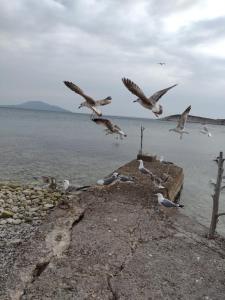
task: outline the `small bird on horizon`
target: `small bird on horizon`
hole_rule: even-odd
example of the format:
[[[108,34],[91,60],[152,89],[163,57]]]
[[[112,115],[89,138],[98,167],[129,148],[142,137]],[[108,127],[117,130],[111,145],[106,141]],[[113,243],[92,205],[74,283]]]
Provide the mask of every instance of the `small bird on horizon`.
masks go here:
[[[157,195],[158,199],[158,203],[163,206],[169,208],[174,207],[178,207],[183,208],[184,206],[185,205],[175,203],[170,200],[169,200],[165,198],[164,197],[161,193],[157,193],[154,195]]]
[[[106,134],[118,134],[120,137],[122,139],[127,136],[118,125],[112,123],[110,120],[102,118],[93,118],[92,121],[99,125],[101,125],[105,127],[106,128],[105,130]]]
[[[191,105],[189,106],[188,106],[182,114],[181,114],[176,127],[172,129],[169,129],[169,131],[173,131],[179,134],[180,134],[180,139],[182,139],[184,133],[187,134],[189,134],[189,132],[185,131],[185,126],[188,116],[189,113],[191,109]]]
[[[164,62],[160,62],[156,64],[158,64],[162,66],[167,64]]]
[[[163,113],[163,107],[158,102],[161,97],[171,89],[176,86],[178,85],[176,84],[162,90],[156,92],[148,98],[143,92],[138,85],[134,83],[134,82],[127,78],[122,78],[122,81],[126,87],[130,92],[138,97],[137,99],[132,102],[138,102],[144,107],[147,109],[152,110],[152,111],[155,115],[157,117]]]
[[[64,84],[74,92],[82,96],[85,100],[85,101],[80,104],[78,108],[85,107],[90,108],[93,112],[95,114],[98,116],[102,116],[102,112],[96,107],[100,106],[103,106],[111,103],[111,99],[113,99],[109,96],[101,100],[96,100],[96,101],[91,97],[85,94],[82,89],[81,89],[76,85],[72,82],[66,81],[64,81]]]

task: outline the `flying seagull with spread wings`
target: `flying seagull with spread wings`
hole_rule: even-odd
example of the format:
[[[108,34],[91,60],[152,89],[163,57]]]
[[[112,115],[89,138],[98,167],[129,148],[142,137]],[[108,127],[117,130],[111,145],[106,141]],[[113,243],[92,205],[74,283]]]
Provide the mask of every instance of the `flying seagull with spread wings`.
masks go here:
[[[162,66],[167,64],[164,62],[159,62],[158,64]]]
[[[140,88],[140,87],[130,80],[131,79],[126,78],[122,78],[122,81],[126,87],[130,92],[138,97],[139,98],[133,101],[134,102],[138,102],[144,107],[152,111],[155,115],[157,117],[163,113],[163,109],[162,105],[159,104],[158,101],[165,93],[177,85],[177,84],[171,86],[167,88],[156,92],[148,98]]]
[[[176,127],[177,128],[169,129],[169,131],[173,131],[179,134],[180,134],[180,139],[182,139],[184,133],[187,134],[189,134],[189,132],[185,131],[185,124],[187,120],[188,116],[189,113],[191,109],[191,105],[189,106],[188,106],[182,114],[181,114]]]
[[[83,106],[90,108],[93,112],[95,114],[98,116],[100,116],[102,115],[101,111],[96,107],[101,106],[103,106],[111,103],[111,97],[109,96],[101,100],[96,100],[96,101],[91,97],[85,94],[82,89],[81,89],[76,85],[73,83],[68,81],[64,81],[64,84],[73,91],[81,96],[86,100],[80,104],[78,108],[85,107]]]
[[[207,134],[209,138],[210,137],[212,136],[211,132],[209,132],[208,127],[206,125],[204,126],[203,127],[200,131],[202,134]]]
[[[110,120],[102,118],[93,118],[92,121],[94,121],[96,124],[101,125],[105,127],[106,134],[117,134],[120,136],[121,140],[122,138],[127,136],[121,129],[118,125],[112,123]]]

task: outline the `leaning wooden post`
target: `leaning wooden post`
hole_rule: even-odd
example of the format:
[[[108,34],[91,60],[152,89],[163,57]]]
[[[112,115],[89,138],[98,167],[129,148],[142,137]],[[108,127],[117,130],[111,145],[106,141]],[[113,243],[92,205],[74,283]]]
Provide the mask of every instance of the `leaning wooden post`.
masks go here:
[[[208,237],[210,239],[214,238],[215,233],[218,220],[218,217],[222,214],[218,214],[219,206],[219,200],[221,188],[222,177],[224,169],[223,168],[224,159],[223,158],[223,151],[222,153],[221,151],[219,156],[215,161],[217,162],[218,166],[218,170],[217,179],[215,187],[214,194],[212,195],[213,201],[213,207],[211,221]]]

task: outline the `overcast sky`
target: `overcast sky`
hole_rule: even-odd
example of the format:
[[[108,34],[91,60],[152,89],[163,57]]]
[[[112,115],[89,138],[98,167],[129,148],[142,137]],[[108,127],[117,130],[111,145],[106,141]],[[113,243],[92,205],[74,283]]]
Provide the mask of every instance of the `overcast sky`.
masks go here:
[[[0,19],[0,104],[15,104],[31,100],[38,100],[57,105],[76,112],[82,112],[77,108],[82,98],[67,88],[61,81],[66,80],[72,81],[82,88],[87,94],[97,99],[103,98],[110,95],[114,102],[102,109],[105,114],[134,116],[139,117],[155,117],[152,113],[138,104],[131,101],[137,98],[122,85],[121,77],[128,77],[139,85],[147,95],[178,82],[178,86],[168,92],[160,101],[164,108],[163,116],[182,112],[190,103],[192,107],[191,114],[204,116],[225,118],[225,0],[219,0],[37,0],[1,0]],[[157,62],[166,62],[166,66],[159,66]],[[87,109],[83,108],[84,113]]]

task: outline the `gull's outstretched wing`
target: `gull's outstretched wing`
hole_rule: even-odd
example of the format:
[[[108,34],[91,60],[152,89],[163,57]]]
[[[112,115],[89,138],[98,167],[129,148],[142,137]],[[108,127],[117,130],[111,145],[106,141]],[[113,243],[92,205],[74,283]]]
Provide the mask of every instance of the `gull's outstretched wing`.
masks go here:
[[[182,131],[184,128],[185,124],[187,120],[188,115],[191,109],[191,105],[187,107],[183,113],[182,113],[178,122],[177,128],[181,129]]]
[[[164,89],[163,89],[159,91],[158,91],[151,96],[149,100],[154,104],[168,91],[174,87],[178,85],[176,84],[169,87]]]
[[[111,103],[112,98],[110,96],[104,99],[95,101],[95,106],[103,106]]]
[[[150,102],[149,100],[145,95],[138,85],[137,86],[134,82],[127,78],[122,78],[122,81],[128,90],[139,98],[144,102],[148,104],[148,106]]]
[[[95,101],[90,97],[85,94],[81,88],[80,88],[72,82],[66,81],[64,81],[64,84],[73,91],[78,94],[85,98],[85,99],[88,103],[89,104],[92,106],[96,105],[95,104]]]

